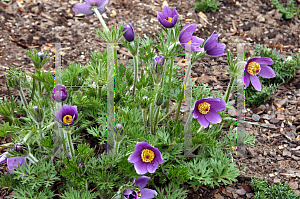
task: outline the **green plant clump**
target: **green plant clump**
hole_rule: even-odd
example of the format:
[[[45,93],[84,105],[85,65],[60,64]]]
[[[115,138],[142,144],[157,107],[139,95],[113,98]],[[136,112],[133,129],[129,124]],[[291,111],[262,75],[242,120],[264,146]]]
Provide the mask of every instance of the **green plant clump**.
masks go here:
[[[218,10],[218,7],[221,3],[219,1],[215,0],[197,0],[195,3],[195,9],[197,9],[197,10],[202,12],[205,13],[209,12],[211,10],[214,12]]]
[[[277,0],[270,0],[271,4],[277,9],[279,9],[280,13],[282,13],[282,14],[285,19],[289,19],[293,18],[296,14],[299,16],[299,6],[297,10],[295,3],[294,5],[294,0],[291,0],[287,5],[287,7],[283,7],[285,6],[282,4]]]

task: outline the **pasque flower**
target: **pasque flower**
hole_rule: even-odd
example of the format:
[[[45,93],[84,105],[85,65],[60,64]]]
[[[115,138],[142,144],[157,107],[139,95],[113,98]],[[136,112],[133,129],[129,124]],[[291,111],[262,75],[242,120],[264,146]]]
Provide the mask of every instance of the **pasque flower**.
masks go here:
[[[0,156],[0,164],[5,163],[7,163],[8,172],[11,174],[13,174],[13,169],[14,171],[15,167],[18,167],[18,163],[19,164],[23,166],[23,169],[26,165],[26,158],[22,157],[12,158],[6,158],[7,155],[13,156],[8,152],[6,152],[1,155]],[[27,172],[25,169],[25,173],[27,174]]]
[[[24,147],[23,143],[19,142],[14,145],[14,150],[17,152],[23,153],[23,147]]]
[[[134,152],[128,159],[129,162],[134,163],[134,166],[137,173],[142,175],[148,172],[150,173],[154,173],[154,171],[158,168],[158,164],[162,164],[163,162],[162,156],[160,151],[147,143],[148,142],[138,142],[135,146],[135,150]]]
[[[164,13],[160,12],[157,12],[157,16],[158,20],[163,26],[167,28],[171,28],[175,26],[176,23],[178,18],[178,14],[175,7],[172,12],[169,7],[165,5],[164,8]]]
[[[107,11],[106,10],[104,7],[109,3],[109,0],[86,0],[84,1],[88,4],[80,3],[78,3],[74,5],[73,9],[75,13],[80,14],[85,14],[86,16],[87,17],[92,16],[94,12],[92,9],[94,6],[98,8],[96,9],[102,14]]]
[[[161,67],[163,66],[165,62],[165,58],[162,56],[157,56],[153,58],[153,62],[152,66],[154,71],[157,73],[161,71],[162,69]]]
[[[136,188],[138,189],[135,191],[131,189],[125,189],[123,192],[123,198],[130,199],[151,199],[155,197],[155,194],[157,197],[157,193],[155,190],[144,188],[149,180],[150,180],[150,177],[145,176],[141,176],[141,177],[135,180],[134,179],[135,185],[139,185],[140,188]]]
[[[134,41],[135,37],[134,30],[131,24],[130,23],[125,26],[124,27],[122,32],[126,31],[123,35],[126,40],[126,41],[130,42]]]
[[[76,121],[78,117],[77,106],[73,106],[63,105],[62,110],[56,111],[55,114],[57,120],[64,125],[67,126],[71,125]]]
[[[214,34],[214,31],[212,34],[207,40],[204,45],[204,49],[206,52],[206,54],[213,56],[219,56],[226,55],[226,53],[224,53],[226,46],[224,43],[218,43],[218,38],[219,34]]]
[[[205,40],[198,37],[192,35],[195,31],[197,28],[197,24],[193,24],[191,25],[188,23],[186,23],[186,24],[180,33],[179,38],[179,40],[184,49],[186,44],[191,44],[191,51],[202,51],[205,49],[201,48],[196,48],[200,46],[201,46],[204,41]]]
[[[220,123],[222,120],[222,119],[218,113],[216,112],[224,110],[226,106],[226,102],[222,99],[216,98],[210,99],[212,98],[203,98],[195,102],[194,109],[192,112],[195,119],[198,119],[198,122],[205,128],[207,128],[209,124],[209,122],[212,122],[214,124]]]
[[[67,91],[65,86],[57,85],[56,85],[54,89],[53,88],[52,97],[55,101],[60,102],[65,101],[68,95]],[[59,97],[60,95],[61,96],[60,98],[62,99],[59,99]]]
[[[264,78],[273,78],[276,76],[272,68],[269,66],[267,65],[271,65],[274,64],[274,63],[271,58],[266,57],[262,57],[258,56],[259,57],[254,57],[248,60],[245,66],[244,74],[244,78],[245,90],[249,85],[250,81],[253,86],[257,91],[261,91],[261,85],[257,75],[259,75]]]

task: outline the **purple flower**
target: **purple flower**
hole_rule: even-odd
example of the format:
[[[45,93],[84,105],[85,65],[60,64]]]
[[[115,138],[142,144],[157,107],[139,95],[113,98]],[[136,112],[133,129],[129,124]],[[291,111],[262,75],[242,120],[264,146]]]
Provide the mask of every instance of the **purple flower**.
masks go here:
[[[206,52],[206,54],[213,56],[219,56],[226,55],[226,53],[224,53],[226,46],[224,43],[218,43],[218,38],[219,34],[214,34],[214,31],[212,34],[207,40],[204,45],[204,49]]]
[[[274,63],[271,58],[266,57],[262,57],[258,56],[259,57],[254,57],[248,60],[248,61],[245,66],[244,74],[244,78],[245,90],[249,85],[250,81],[253,86],[257,91],[261,91],[261,85],[259,80],[257,76],[255,75],[259,75],[264,78],[273,78],[276,76],[272,68],[269,66],[267,65],[271,65],[274,64]]]
[[[155,70],[157,74],[159,72],[161,67],[164,65],[165,59],[163,56],[157,56],[153,58],[153,63],[152,67],[154,71]]]
[[[221,111],[225,109],[226,105],[226,103],[223,99],[215,98],[214,99],[208,98],[203,98],[195,102],[193,113],[192,111],[194,119],[198,119],[198,122],[205,128],[207,128],[209,124],[209,122],[212,122],[214,124],[220,123],[222,120],[222,119],[218,113],[217,112],[217,111]]]
[[[23,147],[24,147],[23,143],[19,142],[14,145],[14,150],[17,152],[23,153]]]
[[[6,161],[7,165],[8,171],[10,174],[13,174],[13,169],[14,171],[15,167],[18,167],[18,163],[19,164],[23,166],[23,170],[26,165],[26,158],[22,157],[12,158],[6,158],[6,154],[7,155],[13,156],[10,153],[6,152],[1,155],[0,156],[0,164],[5,163]],[[27,174],[27,172],[25,169],[25,173]]]
[[[195,31],[197,28],[197,24],[193,24],[191,25],[188,23],[187,22],[185,26],[182,30],[179,36],[179,40],[184,49],[186,44],[191,44],[191,51],[202,51],[205,49],[201,48],[197,48],[197,47],[201,46],[204,41],[205,40],[198,37],[192,35]]]
[[[140,188],[135,191],[131,189],[127,189],[123,191],[123,197],[127,199],[151,199],[155,197],[154,195],[155,195],[157,196],[157,192],[155,190],[144,188],[149,180],[150,180],[150,177],[145,176],[141,176],[141,177],[135,180],[135,185],[139,185]]]
[[[157,12],[157,16],[158,20],[163,26],[167,28],[171,28],[175,26],[176,22],[177,22],[178,14],[176,10],[176,8],[175,7],[171,13],[171,11],[169,7],[165,5],[164,8],[164,13],[160,12]]]
[[[60,102],[65,101],[68,95],[66,88],[66,87],[60,85],[56,85],[54,89],[53,88],[52,97],[56,102]],[[62,99],[59,99],[59,97],[60,95],[61,96],[60,98]]]
[[[158,168],[158,164],[162,164],[163,162],[162,156],[160,151],[156,148],[153,147],[146,142],[138,142],[135,146],[135,150],[134,152],[128,159],[129,162],[134,163],[134,166],[137,173],[142,175],[143,174],[148,173],[146,172],[153,173]]]
[[[56,111],[55,114],[57,120],[61,123],[66,126],[72,125],[76,120],[78,117],[77,106],[73,106],[63,105],[62,110]]]
[[[134,41],[135,37],[134,31],[132,26],[130,23],[125,26],[124,27],[122,32],[126,31],[123,35],[125,39],[129,42]]]
[[[94,12],[92,9],[92,7],[96,6],[98,11],[102,14],[107,11],[106,10],[104,7],[109,3],[109,0],[84,0],[87,4],[82,3],[78,3],[74,5],[73,9],[75,13],[80,14],[85,14],[86,16],[87,17],[92,16]]]

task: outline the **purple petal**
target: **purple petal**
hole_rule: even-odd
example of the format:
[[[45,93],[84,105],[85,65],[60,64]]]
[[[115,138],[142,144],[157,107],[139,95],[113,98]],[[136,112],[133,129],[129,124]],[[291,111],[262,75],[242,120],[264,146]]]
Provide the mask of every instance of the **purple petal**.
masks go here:
[[[0,164],[6,163],[7,161],[6,155],[12,155],[7,152],[6,152],[1,155],[0,156]]]
[[[157,196],[157,192],[155,190],[144,188],[145,189],[140,189],[141,193],[141,198],[138,199],[146,199],[155,198],[153,197]]]
[[[78,14],[84,14],[86,15],[93,14],[92,6],[82,3],[78,3],[74,5],[73,8],[74,12]]]
[[[259,60],[258,58],[256,62],[260,64],[269,65],[273,65],[274,63],[272,59],[268,57],[261,57]]]
[[[207,128],[209,124],[209,123],[206,118],[205,118],[203,114],[200,114],[198,118],[198,121],[200,124],[201,125],[205,128]]]
[[[155,154],[155,162],[156,160],[158,164],[163,164],[163,161],[161,152],[156,148],[153,149],[153,150]]]
[[[244,74],[244,79],[245,89],[249,86],[250,80],[250,75],[246,70]]]
[[[75,121],[78,117],[78,115],[77,106],[70,106],[70,111],[71,111],[70,115],[73,116],[73,121]]]
[[[142,152],[142,150],[150,146],[147,142],[138,142],[135,146],[135,150],[138,151]]]
[[[182,30],[182,34],[180,35],[179,39],[181,43],[186,43],[190,41],[192,37],[192,35],[195,31],[197,28],[197,24],[193,24],[187,27]]]
[[[254,57],[248,60],[246,66],[244,67],[247,67],[249,63],[254,61],[255,62],[256,62],[262,57],[258,56],[256,57]]]
[[[129,195],[133,193],[133,190],[131,189],[125,189],[123,192],[123,196],[128,196],[129,199]]]
[[[146,176],[141,176],[141,177],[135,180],[135,185],[139,185],[141,187],[139,188],[144,188],[145,187],[147,183],[151,178]]]
[[[7,161],[7,165],[9,173],[13,174],[13,172],[12,171],[16,168],[14,167],[18,167],[18,164],[22,165],[24,169],[24,166],[26,166],[26,158],[18,157],[20,158],[8,158]]]
[[[205,40],[196,36],[192,36],[192,44],[195,44],[199,46],[203,44],[204,41]]]
[[[145,163],[141,161],[137,162],[134,164],[135,169],[138,174],[142,175],[147,173],[147,163]]]
[[[58,111],[56,111],[55,114],[57,120],[61,123],[63,123],[62,120],[62,111],[60,110]]]
[[[211,48],[213,49],[209,51],[206,53],[213,56],[217,56],[226,55],[226,53],[224,53],[226,46],[224,43],[217,43],[215,47],[213,48]]]
[[[261,85],[259,80],[257,76],[255,75],[251,75],[250,78],[251,82],[253,86],[257,91],[261,91]]]
[[[219,111],[223,111],[225,109],[226,105],[226,103],[223,99],[215,98],[216,99],[212,99],[207,102],[211,105],[210,110]]]
[[[128,161],[131,163],[135,163],[139,161],[141,161],[141,152],[139,151],[134,151],[132,155],[128,158]]]
[[[164,15],[167,17],[171,17],[172,15],[172,13],[169,7],[165,5],[164,8]]]
[[[178,17],[178,13],[176,9],[177,8],[174,8],[171,15],[172,17],[172,18]],[[177,19],[178,18],[176,18],[176,19]]]
[[[102,8],[106,6],[109,2],[109,0],[92,0],[95,2],[94,5],[97,6],[97,10],[99,7],[103,7]]]
[[[158,167],[158,163],[155,161],[151,163],[146,163],[147,165],[147,171],[150,173],[154,173],[155,171]]]
[[[206,114],[203,116],[210,122],[214,124],[220,123],[222,120],[221,116],[215,111],[211,110]]]
[[[274,78],[276,76],[274,71],[270,66],[264,65],[262,65],[264,64],[260,65],[261,69],[261,71],[257,74],[264,78]]]
[[[161,12],[157,12],[157,16],[158,20],[162,25],[162,22],[164,19],[165,18],[163,13]]]

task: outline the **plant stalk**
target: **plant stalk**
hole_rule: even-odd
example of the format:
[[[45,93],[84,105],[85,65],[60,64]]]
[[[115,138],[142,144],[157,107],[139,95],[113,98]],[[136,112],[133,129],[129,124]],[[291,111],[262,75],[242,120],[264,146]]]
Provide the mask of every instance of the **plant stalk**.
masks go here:
[[[135,89],[137,82],[138,75],[137,77],[138,73],[138,55],[137,55],[133,57],[134,59],[134,80],[133,91],[133,95],[135,95]]]

